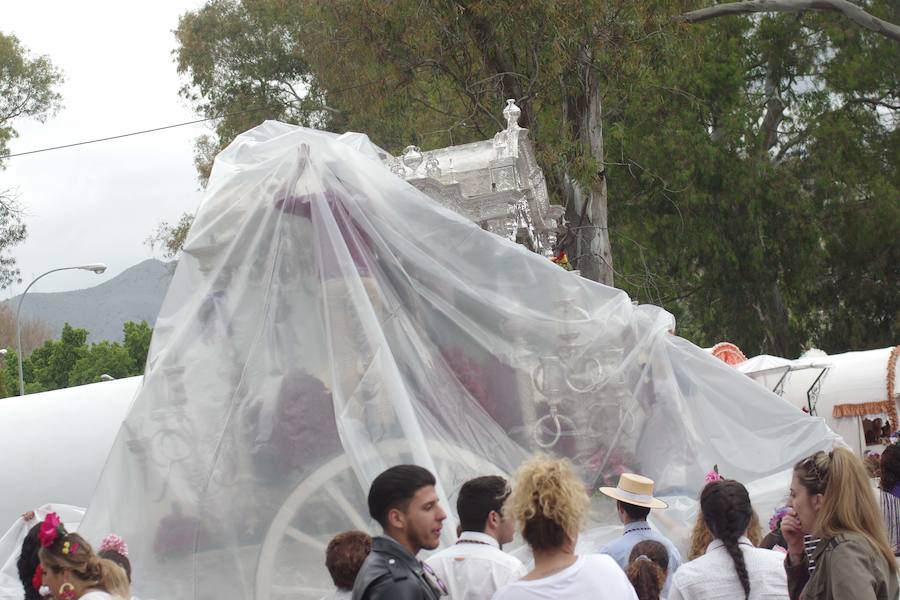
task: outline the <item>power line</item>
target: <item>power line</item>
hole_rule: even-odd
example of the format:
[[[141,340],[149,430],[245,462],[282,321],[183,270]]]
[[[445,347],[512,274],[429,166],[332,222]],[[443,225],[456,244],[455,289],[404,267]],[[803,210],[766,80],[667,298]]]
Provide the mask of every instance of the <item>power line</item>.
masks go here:
[[[0,155],[0,160],[15,157],[45,152],[101,142],[170,129],[204,122],[252,112],[257,112],[268,109],[260,108],[250,109],[192,121],[174,124],[150,129],[101,138],[35,150],[6,155]]]

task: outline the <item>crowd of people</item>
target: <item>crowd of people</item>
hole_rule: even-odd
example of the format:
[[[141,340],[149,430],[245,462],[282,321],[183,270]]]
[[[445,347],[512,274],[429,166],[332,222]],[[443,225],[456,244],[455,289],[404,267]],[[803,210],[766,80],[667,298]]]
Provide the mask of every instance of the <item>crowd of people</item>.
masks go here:
[[[537,456],[521,465],[511,483],[498,476],[481,476],[463,483],[456,506],[460,524],[455,543],[422,561],[416,557],[422,550],[437,550],[447,514],[438,497],[435,475],[418,465],[394,465],[375,478],[368,492],[368,511],[384,532],[374,538],[359,530],[340,533],[327,545],[325,565],[336,587],[327,600],[437,600],[445,596],[455,600],[541,600],[555,598],[622,600],[702,600],[720,598],[815,600],[897,600],[900,595],[897,560],[900,555],[900,445],[891,445],[881,454],[881,488],[874,494],[862,460],[844,448],[817,453],[795,464],[786,507],[776,511],[765,538],[745,485],[715,474],[700,492],[698,516],[686,562],[674,544],[647,522],[651,511],[667,509],[666,503],[654,496],[653,481],[636,474],[622,473],[616,487],[598,490],[616,503],[623,535],[592,552],[575,552],[592,501],[568,460]],[[17,564],[26,600],[50,596],[56,600],[130,600],[131,570],[126,543],[113,534],[103,539],[97,551],[80,534],[68,531],[55,513],[50,513],[26,535]],[[504,549],[519,531],[534,560],[530,568]]]
[[[39,600],[46,597],[51,597],[56,600],[130,600],[131,567],[125,542],[115,535],[108,535],[102,541],[97,551],[78,533],[68,531],[56,513],[51,512],[39,523],[32,526],[22,543],[21,551],[17,561],[18,573],[24,589],[24,600]],[[34,519],[34,513],[26,513],[23,517],[27,520]]]
[[[673,543],[647,523],[650,511],[666,509],[666,503],[653,496],[653,481],[640,475],[623,473],[616,487],[598,490],[613,500],[623,527],[622,536],[591,553],[575,552],[591,501],[584,485],[567,460],[537,456],[521,465],[510,484],[500,477],[479,477],[463,484],[456,504],[460,522],[456,543],[421,561],[417,557],[420,551],[438,549],[446,513],[438,498],[434,475],[418,465],[399,465],[386,470],[373,481],[368,497],[370,514],[383,527],[384,535],[371,538],[363,532],[341,533],[328,547],[326,564],[337,588],[331,597],[358,600],[437,600],[444,596],[460,600],[541,600],[555,598],[620,600],[703,600],[717,598],[816,600],[897,600],[900,595],[897,560],[897,503],[900,493],[900,445],[884,451],[880,506],[861,460],[846,448],[817,453],[795,464],[787,503],[770,521],[770,533],[765,536],[745,485],[717,475],[708,480],[699,497],[699,514],[686,563]],[[517,529],[534,559],[530,569],[504,550]],[[352,550],[344,542],[355,539]]]

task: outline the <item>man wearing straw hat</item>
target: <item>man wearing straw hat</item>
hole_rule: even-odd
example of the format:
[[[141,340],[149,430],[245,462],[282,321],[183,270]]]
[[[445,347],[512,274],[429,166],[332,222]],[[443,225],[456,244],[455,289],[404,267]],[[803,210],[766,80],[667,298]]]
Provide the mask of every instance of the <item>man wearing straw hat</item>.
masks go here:
[[[651,509],[668,509],[666,502],[653,497],[653,480],[636,474],[622,473],[616,488],[602,487],[598,490],[603,494],[616,500],[619,519],[625,525],[622,537],[609,543],[601,549],[601,553],[610,555],[625,571],[633,547],[639,542],[645,540],[654,540],[660,542],[667,548],[669,556],[668,573],[662,596],[667,596],[672,576],[681,564],[680,553],[670,540],[649,526],[647,519]]]

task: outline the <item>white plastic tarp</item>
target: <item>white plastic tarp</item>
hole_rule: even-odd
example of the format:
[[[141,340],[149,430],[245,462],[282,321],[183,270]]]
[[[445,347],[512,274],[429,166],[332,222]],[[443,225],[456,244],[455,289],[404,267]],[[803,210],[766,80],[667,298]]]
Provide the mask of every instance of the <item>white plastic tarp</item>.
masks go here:
[[[332,588],[324,564],[324,547],[332,535],[352,527],[378,531],[367,515],[365,493],[372,478],[389,465],[413,461],[437,472],[442,501],[453,510],[459,486],[470,476],[511,472],[527,455],[539,450],[571,458],[589,490],[614,482],[624,469],[654,477],[658,493],[675,505],[663,527],[683,527],[708,470],[717,463],[723,473],[749,483],[786,470],[797,460],[832,443],[833,436],[822,420],[808,417],[689,342],[671,335],[673,317],[656,306],[634,306],[623,292],[585,280],[443,208],[392,173],[379,160],[380,151],[358,134],[340,136],[268,121],[239,137],[220,154],[155,328],[143,386],[119,434],[81,529],[95,540],[113,530],[128,540],[135,571],[134,593],[148,598],[317,598]],[[615,523],[613,502],[597,498],[589,526],[598,527]],[[447,520],[443,541],[452,543],[455,524]]]

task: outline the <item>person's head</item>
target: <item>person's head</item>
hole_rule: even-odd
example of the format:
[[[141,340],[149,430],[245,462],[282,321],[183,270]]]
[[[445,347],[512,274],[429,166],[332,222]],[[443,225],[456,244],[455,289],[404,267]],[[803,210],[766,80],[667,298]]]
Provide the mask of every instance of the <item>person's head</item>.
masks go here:
[[[891,571],[895,573],[897,566],[887,538],[880,510],[871,491],[868,478],[861,460],[847,449],[839,448],[829,453],[820,451],[797,463],[794,468],[788,505],[794,510],[804,531],[827,539],[841,532],[854,532],[864,535],[873,547],[883,555]]]
[[[750,581],[743,555],[738,543],[740,538],[745,535],[753,513],[749,495],[745,487],[740,482],[725,479],[707,484],[701,492],[700,503],[702,514],[707,526],[714,537],[722,542],[733,562],[739,579],[745,592],[745,597],[749,598],[750,590]]]
[[[667,509],[667,503],[653,496],[654,481],[647,477],[633,473],[622,473],[619,477],[616,487],[599,487],[599,492],[617,501],[617,511],[620,521],[625,524],[642,521],[646,521],[651,509]]]
[[[517,471],[511,493],[504,506],[504,514],[516,520],[524,538],[534,552],[553,550],[565,548],[573,552],[578,533],[590,503],[584,484],[575,474],[569,462],[564,459],[552,459],[545,456],[537,456],[522,464]]]
[[[645,540],[637,543],[632,549],[626,573],[634,588],[639,600],[658,600],[665,583],[669,561],[668,552],[665,546],[656,540]]]
[[[337,535],[329,543],[326,550],[326,566],[336,587],[344,591],[352,590],[357,575],[365,559],[371,551],[372,540],[369,535],[361,531],[351,530]]]
[[[111,561],[97,556],[86,540],[76,533],[68,533],[62,525],[55,513],[50,513],[41,525],[39,536],[41,547],[39,554],[44,583],[56,600],[61,600],[62,595],[71,595],[79,599],[88,589],[97,589],[126,598],[130,597],[128,581],[122,568]]]
[[[702,510],[698,514],[692,531],[688,556],[689,561],[705,554],[709,545],[715,538],[706,523]],[[753,545],[758,547],[762,543],[764,538],[762,528],[757,514],[754,510],[752,515],[745,534]]]
[[[620,521],[624,524],[639,521],[646,521],[652,509],[617,500],[617,510]]]
[[[889,444],[882,453],[880,459],[880,469],[881,479],[880,486],[882,490],[891,491],[900,481],[900,444]]]
[[[98,556],[109,560],[117,564],[125,571],[129,584],[132,584],[131,565],[128,556],[128,548],[126,543],[118,535],[110,534],[103,538],[99,547]]]
[[[510,492],[508,484],[504,478],[497,476],[484,476],[472,479],[464,483],[459,493],[457,501],[457,510],[462,531],[482,532],[492,536],[502,545],[508,543],[513,540],[515,525],[515,519],[503,516],[502,507]]]
[[[368,505],[370,514],[382,527],[385,533],[406,547],[414,554],[423,549],[435,549],[439,545],[442,523],[447,516],[440,504],[435,488],[436,480],[428,470],[415,465],[399,465],[390,468],[378,475],[372,483],[368,496]]]
[[[39,537],[39,533],[41,525],[37,524],[32,527],[27,534],[22,543],[20,555],[17,561],[17,568],[20,580],[25,590],[25,600],[40,600],[42,597],[38,590],[40,586],[40,576],[36,576],[36,572],[40,563],[38,554],[40,548]]]

